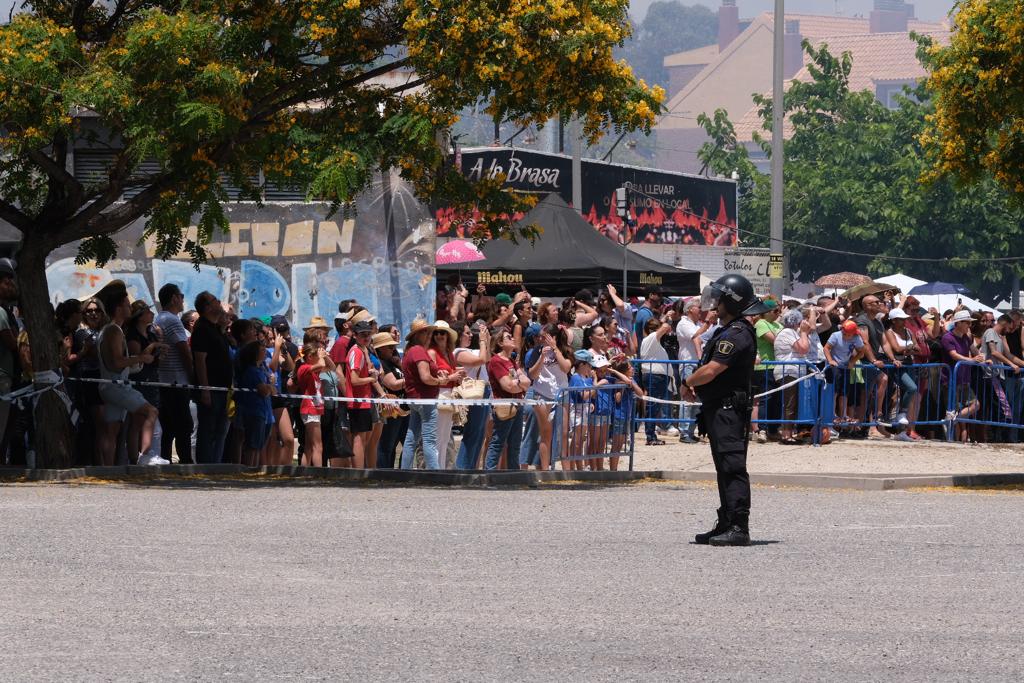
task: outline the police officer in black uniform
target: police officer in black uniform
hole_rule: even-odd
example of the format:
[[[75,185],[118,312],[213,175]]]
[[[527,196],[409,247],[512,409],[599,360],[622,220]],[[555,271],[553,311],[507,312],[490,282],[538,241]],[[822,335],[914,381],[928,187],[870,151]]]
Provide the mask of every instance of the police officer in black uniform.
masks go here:
[[[716,310],[721,326],[705,346],[699,367],[684,381],[687,387],[694,390],[701,403],[698,425],[709,438],[717,475],[720,503],[717,523],[711,531],[696,535],[695,543],[719,546],[744,546],[750,544],[748,523],[750,504],[750,485],[746,465],[749,423],[753,402],[751,385],[756,354],[756,339],[753,327],[745,316],[757,315],[768,310],[756,295],[750,282],[740,275],[729,274],[704,287],[701,306],[704,311]]]

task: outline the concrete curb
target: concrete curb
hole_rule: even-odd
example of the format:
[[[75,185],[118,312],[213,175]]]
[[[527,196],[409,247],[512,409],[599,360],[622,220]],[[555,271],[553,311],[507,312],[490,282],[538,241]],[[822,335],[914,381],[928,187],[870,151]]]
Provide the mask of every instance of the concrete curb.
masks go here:
[[[124,466],[75,468],[63,470],[0,468],[0,482],[65,482],[88,478],[111,480],[169,480],[192,477],[216,477],[236,480],[241,477],[254,483],[279,483],[286,485],[320,481],[341,483],[464,488],[508,487],[537,487],[543,484],[611,485],[642,481],[689,482],[715,482],[714,472],[668,471],[599,471],[595,472],[527,471],[486,472],[482,471],[362,470],[286,466],[280,467],[247,467],[240,465],[213,465]],[[989,487],[1024,484],[1024,473],[944,474],[780,473],[751,475],[751,483],[768,486],[787,486],[818,489],[891,490],[931,487]]]

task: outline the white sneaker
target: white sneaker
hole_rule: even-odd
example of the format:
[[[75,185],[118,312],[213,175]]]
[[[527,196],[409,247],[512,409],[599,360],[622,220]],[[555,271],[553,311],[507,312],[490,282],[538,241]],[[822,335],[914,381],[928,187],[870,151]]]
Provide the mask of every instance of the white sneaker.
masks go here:
[[[679,436],[679,431],[675,426],[671,426],[662,432],[664,435],[671,436]]]
[[[906,426],[909,425],[909,421],[905,413],[900,413],[897,417],[896,423],[902,426]]]
[[[757,432],[756,437],[757,442],[763,444],[768,442],[767,432],[765,430],[761,430]]]
[[[171,464],[169,460],[163,458],[155,454],[150,455],[140,454],[138,461],[138,465],[145,466],[167,465]]]

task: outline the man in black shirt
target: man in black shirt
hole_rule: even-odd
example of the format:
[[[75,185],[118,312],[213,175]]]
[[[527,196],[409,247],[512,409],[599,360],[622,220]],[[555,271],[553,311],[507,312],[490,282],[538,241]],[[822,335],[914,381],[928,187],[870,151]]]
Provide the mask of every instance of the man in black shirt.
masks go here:
[[[200,314],[191,335],[191,346],[197,383],[201,386],[231,388],[233,379],[233,365],[231,361],[228,337],[224,334],[221,323],[225,313],[220,301],[212,293],[204,291],[195,298],[195,310]],[[225,442],[229,425],[227,414],[227,392],[205,389],[198,392],[197,408],[198,428],[196,444],[196,462],[203,464],[223,462]]]
[[[701,402],[698,423],[709,436],[717,476],[720,501],[717,523],[711,531],[696,535],[695,543],[717,546],[749,546],[750,483],[746,467],[749,423],[753,404],[752,378],[756,351],[755,331],[746,316],[760,315],[769,309],[755,295],[749,280],[739,275],[730,273],[704,288],[701,304],[702,310],[716,310],[721,325],[705,346],[700,365],[684,382],[686,389],[694,389]]]

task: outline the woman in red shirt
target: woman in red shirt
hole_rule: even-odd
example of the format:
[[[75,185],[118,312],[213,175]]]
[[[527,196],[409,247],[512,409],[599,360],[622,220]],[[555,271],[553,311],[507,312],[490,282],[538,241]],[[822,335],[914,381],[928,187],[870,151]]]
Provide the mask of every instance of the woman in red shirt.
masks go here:
[[[369,343],[373,333],[372,323],[368,321],[361,321],[354,326],[354,334],[346,359],[346,373],[352,399],[368,399],[372,397],[378,374],[370,359]],[[376,453],[369,448],[373,429],[373,424],[370,401],[356,400],[348,404],[349,427],[353,438],[354,465],[355,469],[369,468],[373,469],[376,465]]]
[[[307,466],[322,467],[322,447],[321,419],[324,413],[324,403],[322,398],[320,373],[326,369],[333,370],[334,366],[321,345],[313,340],[303,345],[302,354],[304,362],[298,367],[294,385],[296,393],[308,396],[300,403],[300,414],[304,428],[303,459],[302,464]]]
[[[406,380],[405,389],[407,399],[432,399],[437,397],[439,387],[447,382],[447,377],[440,377],[436,364],[427,351],[434,327],[418,318],[412,323],[410,332],[407,338],[407,346],[402,361],[402,370]],[[401,468],[412,469],[414,462],[414,455],[416,444],[422,438],[424,463],[427,469],[438,469],[438,454],[436,436],[437,414],[437,405],[430,403],[419,403],[411,402],[410,407],[410,421],[401,456]]]
[[[434,323],[428,354],[436,366],[439,377],[444,378],[444,382],[439,388],[438,399],[451,398],[452,389],[460,384],[467,374],[463,369],[456,370],[457,365],[453,355],[453,351],[458,340],[457,332],[450,327],[446,321],[440,320]],[[447,469],[449,465],[447,453],[455,411],[452,406],[438,405],[436,434],[439,469]]]
[[[515,350],[515,341],[513,335],[506,331],[500,331],[494,338],[492,355],[487,367],[488,375],[494,398],[522,399],[531,382],[526,372],[521,368],[513,357]],[[511,470],[519,470],[519,456],[522,438],[523,414],[523,406],[517,406],[514,415],[504,420],[500,419],[497,412],[493,415],[494,425],[485,460],[485,469],[492,470],[497,469],[503,448],[507,445],[507,468]]]

